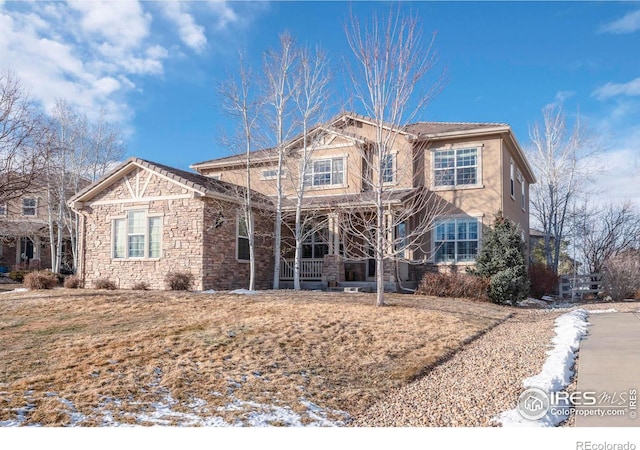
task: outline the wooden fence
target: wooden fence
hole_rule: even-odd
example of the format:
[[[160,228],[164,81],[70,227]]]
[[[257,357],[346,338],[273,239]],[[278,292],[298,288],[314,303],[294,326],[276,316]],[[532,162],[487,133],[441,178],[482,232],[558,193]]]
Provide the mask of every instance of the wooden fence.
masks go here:
[[[565,275],[561,276],[559,286],[559,296],[562,298],[581,298],[585,295],[590,294],[596,295],[601,292],[603,283],[601,274],[582,274],[584,275],[567,276]]]

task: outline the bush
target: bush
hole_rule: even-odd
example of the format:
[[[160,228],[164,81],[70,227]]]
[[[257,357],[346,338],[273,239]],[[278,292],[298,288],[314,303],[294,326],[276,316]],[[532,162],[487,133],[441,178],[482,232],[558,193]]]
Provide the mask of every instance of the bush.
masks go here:
[[[173,271],[167,273],[164,280],[166,285],[168,289],[173,290],[189,290],[192,288],[194,281],[194,277],[192,273],[188,272]]]
[[[132,290],[148,290],[149,288],[149,287],[148,283],[144,282],[137,282],[139,283],[135,283],[132,287]]]
[[[516,305],[518,301],[525,299],[529,292],[529,279],[525,263],[524,248],[524,243],[521,238],[519,227],[499,214],[496,218],[494,226],[486,231],[483,236],[483,245],[476,262],[476,267],[467,271],[471,274],[490,278],[489,297],[493,303]]]
[[[536,298],[540,298],[546,295],[551,295],[557,292],[558,286],[558,276],[544,264],[538,263],[532,263],[529,267],[529,277],[530,281],[531,295]]]
[[[107,278],[101,278],[95,280],[94,285],[95,289],[114,290],[118,289],[117,288],[116,283]]]
[[[80,278],[74,275],[71,275],[64,280],[64,287],[68,289],[77,289],[82,287],[82,282]]]
[[[51,289],[58,285],[58,279],[57,275],[47,270],[43,270],[41,271],[35,271],[28,273],[24,276],[23,283],[28,289],[36,290],[45,289]]]
[[[31,272],[27,270],[17,270],[15,271],[11,271],[9,274],[9,278],[19,283],[23,283],[24,276]]]
[[[441,297],[466,298],[482,301],[489,301],[488,293],[489,285],[489,280],[488,278],[454,272],[450,273],[425,273],[415,294]]]
[[[603,290],[606,296],[610,296],[613,301],[617,301],[634,298],[640,293],[640,252],[631,250],[617,255],[611,258],[605,263],[603,271]]]

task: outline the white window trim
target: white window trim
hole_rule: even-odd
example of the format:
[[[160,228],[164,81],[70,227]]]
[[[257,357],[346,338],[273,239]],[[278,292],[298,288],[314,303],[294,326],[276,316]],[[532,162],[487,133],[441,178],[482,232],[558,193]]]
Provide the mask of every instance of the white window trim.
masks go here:
[[[313,185],[313,171],[311,175],[312,182],[308,185],[305,185],[305,190],[322,190],[342,188],[348,187],[348,154],[337,154],[335,155],[320,156],[307,160],[307,167],[310,167],[312,171],[314,162],[330,160],[341,159],[343,160],[343,180],[341,184]],[[301,172],[304,179],[305,174]],[[333,171],[333,165],[332,168]]]
[[[22,217],[38,217],[38,210],[39,202],[37,197],[23,197],[22,200],[21,213]],[[24,204],[24,200],[28,200],[31,199],[35,201],[34,210],[34,214],[32,215],[28,215],[24,214],[25,209]]]
[[[236,214],[236,231],[235,236],[236,234],[235,245],[235,251],[236,261],[240,263],[250,263],[250,259],[239,259],[239,240],[241,237],[239,233],[240,229],[240,219],[245,216],[244,211],[240,210]],[[242,236],[242,238],[249,240],[249,230],[247,226],[247,236]],[[255,224],[255,221],[252,220],[252,223]],[[252,217],[253,220],[253,214]]]
[[[521,182],[521,197],[522,195],[521,204],[521,208],[523,212],[526,212],[527,208],[526,209],[527,204],[526,193],[526,180],[522,179]]]
[[[114,216],[107,216],[107,219],[110,223],[111,233],[110,248],[110,253],[112,261],[157,261],[163,258],[163,240],[164,220],[161,220],[160,241],[160,255],[157,257],[149,257],[150,247],[150,241],[149,218],[164,218],[164,213],[148,213],[148,206],[145,207],[131,207],[125,208],[125,214]],[[145,211],[144,253],[143,257],[129,257],[128,211],[140,211]],[[125,224],[124,242],[125,246],[125,257],[115,257],[115,220],[124,220]]]
[[[434,219],[434,226],[431,231],[431,254],[428,261],[437,266],[448,266],[452,265],[461,266],[467,266],[476,265],[476,260],[472,261],[436,262],[436,228],[435,226],[440,222],[456,219],[476,219],[478,223],[478,239],[477,254],[479,255],[482,248],[483,226],[483,222],[484,214],[454,214],[452,215],[447,215],[439,216]]]
[[[456,190],[477,189],[484,188],[482,175],[483,173],[483,155],[484,143],[478,142],[467,142],[469,143],[451,144],[430,149],[431,153],[431,180],[430,182],[432,191],[443,191]],[[437,151],[446,151],[464,149],[468,148],[475,148],[477,151],[477,164],[476,183],[471,185],[457,185],[435,186],[435,156]]]

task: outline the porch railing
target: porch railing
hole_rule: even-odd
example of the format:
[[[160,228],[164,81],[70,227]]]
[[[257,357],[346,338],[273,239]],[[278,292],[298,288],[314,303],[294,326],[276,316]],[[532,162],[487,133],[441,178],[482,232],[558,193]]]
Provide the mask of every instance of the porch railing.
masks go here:
[[[302,259],[300,267],[300,279],[305,280],[320,280],[322,277],[323,259]],[[293,280],[294,276],[294,259],[281,259],[280,276],[280,280]]]

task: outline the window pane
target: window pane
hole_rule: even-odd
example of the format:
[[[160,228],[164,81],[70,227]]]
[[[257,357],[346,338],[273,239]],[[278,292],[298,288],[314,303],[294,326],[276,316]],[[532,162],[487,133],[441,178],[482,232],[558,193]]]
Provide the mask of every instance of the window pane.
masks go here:
[[[125,258],[125,244],[126,240],[125,227],[125,219],[116,219],[113,223],[113,258]]]
[[[158,217],[149,218],[149,258],[159,258],[160,256],[161,245],[162,225],[162,218]]]
[[[469,232],[468,239],[471,240],[478,240],[478,221],[476,220],[472,220],[468,222],[468,228]]]
[[[455,242],[445,242],[440,244],[438,250],[436,254],[436,262],[453,262],[455,259]]]
[[[451,150],[449,151],[440,151],[436,152],[435,157],[434,165],[435,169],[453,168],[455,165],[455,152]]]
[[[457,176],[456,185],[465,185],[476,184],[477,180],[477,176],[476,175],[477,171],[476,167],[468,167],[462,168],[457,169]]]
[[[455,221],[451,221],[446,224],[446,239],[449,240],[455,240]]]
[[[458,232],[457,233],[457,239],[460,240],[466,240],[467,238],[467,224],[466,222],[461,220],[462,221],[458,221],[457,228]]]
[[[332,176],[333,176],[332,184],[343,184],[344,180],[344,167],[343,158],[333,159],[333,172]]]
[[[465,167],[476,166],[476,162],[477,150],[475,149],[460,149],[457,153],[457,160],[456,167]]]
[[[390,183],[388,182],[393,182],[394,168],[393,169],[394,155],[386,155],[383,160],[381,166],[382,175],[383,179],[383,182]]]
[[[128,248],[129,251],[128,254],[130,258],[140,258],[144,257],[144,235],[129,235],[128,242],[129,243]]]
[[[442,169],[435,171],[435,186],[451,186],[455,185],[454,180],[455,173],[454,169]]]
[[[137,211],[129,211],[128,216],[128,234],[140,234],[144,235],[145,231],[145,226],[146,212],[142,210]]]
[[[243,237],[248,237],[248,233],[246,219],[244,216],[239,216],[238,231],[238,236]]]
[[[249,242],[249,238],[245,238],[239,237],[238,240],[238,259],[241,260],[250,260]]]

